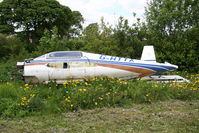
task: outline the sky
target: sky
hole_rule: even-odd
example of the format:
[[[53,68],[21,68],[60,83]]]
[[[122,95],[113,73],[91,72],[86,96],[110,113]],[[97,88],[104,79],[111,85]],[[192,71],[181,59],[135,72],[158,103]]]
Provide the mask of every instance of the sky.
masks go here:
[[[136,13],[136,17],[138,17],[142,19],[144,19],[144,10],[148,0],[56,0],[61,4],[67,6],[72,10],[75,11],[79,11],[83,16],[85,20],[84,24],[82,25],[86,26],[91,23],[95,23],[96,22],[100,23],[101,17],[104,17],[105,22],[110,24],[113,25],[117,24],[118,19],[121,15],[122,16],[126,19],[128,19],[130,24],[133,24],[131,23],[135,22],[136,18],[133,17],[133,12]],[[2,0],[0,0],[1,3]]]
[[[106,23],[108,22],[109,24],[113,25],[117,24],[118,19],[121,15],[122,16],[130,21],[129,22],[131,25],[134,21],[135,23],[136,18],[133,17],[133,12],[136,13],[136,17],[138,17],[142,19],[144,19],[144,15],[145,7],[147,4],[147,0],[57,0],[61,3],[59,4],[65,5],[71,8],[71,10],[73,10],[80,11],[80,12],[83,16],[85,20],[84,26],[89,25],[87,24],[98,22],[99,24],[102,16],[103,16]]]

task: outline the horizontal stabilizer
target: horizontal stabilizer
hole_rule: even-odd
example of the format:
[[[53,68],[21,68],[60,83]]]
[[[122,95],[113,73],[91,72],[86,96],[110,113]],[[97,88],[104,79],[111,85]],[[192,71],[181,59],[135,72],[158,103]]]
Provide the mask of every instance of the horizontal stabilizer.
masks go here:
[[[142,61],[149,61],[156,62],[155,52],[154,51],[154,47],[152,46],[144,46],[141,58]]]

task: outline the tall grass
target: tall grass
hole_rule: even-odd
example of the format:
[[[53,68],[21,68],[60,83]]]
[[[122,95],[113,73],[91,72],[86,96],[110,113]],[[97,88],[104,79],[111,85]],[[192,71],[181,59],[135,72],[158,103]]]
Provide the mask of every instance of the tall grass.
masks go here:
[[[174,99],[186,100],[193,99],[199,99],[199,80],[198,75],[188,75],[188,78],[192,81],[187,83],[160,83],[141,81],[134,80],[130,81],[123,81],[119,79],[98,77],[94,77],[91,79],[86,79],[83,81],[69,81],[61,85],[57,85],[56,83],[52,82],[46,85],[32,85],[20,83],[12,82],[0,82],[0,116],[3,117],[26,116],[35,113],[47,114],[52,113],[58,113],[72,111],[76,111],[79,109],[91,109],[95,108],[108,107],[125,106],[129,104],[136,103],[149,103],[161,100]]]

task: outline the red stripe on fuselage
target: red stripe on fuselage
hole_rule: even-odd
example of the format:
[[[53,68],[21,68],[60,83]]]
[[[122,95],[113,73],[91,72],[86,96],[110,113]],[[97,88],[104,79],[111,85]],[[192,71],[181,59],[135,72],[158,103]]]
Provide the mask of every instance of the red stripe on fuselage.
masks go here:
[[[105,67],[114,68],[127,71],[138,73],[140,74],[139,77],[142,77],[150,75],[155,73],[155,71],[148,69],[136,67],[130,66],[119,65],[111,64],[97,63],[96,62],[97,65]]]
[[[30,64],[25,64],[25,66],[29,66],[36,65],[45,65],[49,63],[32,63]]]

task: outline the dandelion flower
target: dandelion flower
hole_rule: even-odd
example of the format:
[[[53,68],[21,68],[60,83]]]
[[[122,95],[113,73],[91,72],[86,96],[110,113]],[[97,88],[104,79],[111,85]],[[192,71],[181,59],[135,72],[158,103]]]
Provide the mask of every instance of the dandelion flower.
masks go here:
[[[88,84],[86,81],[85,83],[86,87]]]
[[[98,98],[101,100],[103,100],[103,98],[101,97]]]
[[[26,88],[28,85],[29,84],[25,84]]]

